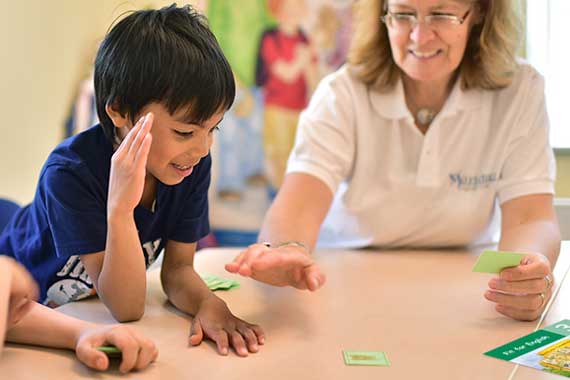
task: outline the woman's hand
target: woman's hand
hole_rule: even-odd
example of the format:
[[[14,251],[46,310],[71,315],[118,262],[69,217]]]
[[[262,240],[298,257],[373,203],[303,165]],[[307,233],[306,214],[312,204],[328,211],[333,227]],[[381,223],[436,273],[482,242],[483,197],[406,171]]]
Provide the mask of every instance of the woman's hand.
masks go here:
[[[132,213],[140,201],[143,193],[146,173],[146,164],[152,141],[152,137],[150,133],[154,118],[152,113],[150,113],[140,119],[130,131],[112,156],[111,165],[108,196],[108,211],[110,216],[113,212],[126,213]]]
[[[517,320],[531,321],[537,319],[542,313],[552,294],[553,277],[549,260],[542,254],[536,253],[526,255],[518,266],[505,269],[500,273],[499,277],[494,278],[489,281],[489,289],[485,294],[485,298],[497,304],[495,308],[500,313]]]
[[[121,372],[126,373],[132,370],[141,370],[147,367],[158,358],[158,350],[154,343],[130,326],[122,325],[110,325],[108,326],[90,326],[82,331],[77,340],[75,350],[79,360],[89,367],[98,370],[106,370],[109,365],[109,360],[105,354],[97,349],[98,347],[111,344],[120,349],[122,356],[121,363],[119,369]]]
[[[259,345],[263,345],[265,337],[262,329],[257,325],[251,324],[236,317],[231,313],[224,301],[213,295],[202,302],[198,311],[192,320],[189,341],[192,346],[199,345],[205,337],[210,339],[216,343],[219,354],[224,355],[228,355],[230,345],[239,356],[245,357],[249,352],[254,353],[259,350]]]
[[[263,244],[253,244],[239,254],[232,263],[226,264],[225,268],[228,272],[237,273],[274,286],[290,286],[300,289],[307,289],[314,291],[320,288],[325,283],[326,278],[307,251],[301,247],[290,245],[272,249]]]

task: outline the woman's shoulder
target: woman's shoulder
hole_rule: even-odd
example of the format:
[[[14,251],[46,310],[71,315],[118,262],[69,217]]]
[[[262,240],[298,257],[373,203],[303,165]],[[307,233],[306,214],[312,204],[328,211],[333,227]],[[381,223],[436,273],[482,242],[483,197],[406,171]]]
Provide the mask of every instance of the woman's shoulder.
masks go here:
[[[354,75],[349,67],[345,64],[335,71],[325,76],[321,81],[320,85],[333,89],[356,91],[362,91],[366,90],[365,84],[361,81]]]
[[[537,69],[525,60],[523,59],[518,59],[516,68],[513,74],[513,79],[511,83],[505,90],[508,90],[505,92],[511,92],[513,91],[518,92],[536,88],[538,86],[544,87],[544,79]]]

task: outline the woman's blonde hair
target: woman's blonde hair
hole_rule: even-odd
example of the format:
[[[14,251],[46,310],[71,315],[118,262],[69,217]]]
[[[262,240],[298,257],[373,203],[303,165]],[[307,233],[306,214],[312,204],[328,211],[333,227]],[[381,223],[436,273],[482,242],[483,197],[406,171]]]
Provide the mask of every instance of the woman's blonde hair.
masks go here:
[[[462,89],[478,88],[496,89],[508,86],[517,67],[516,56],[520,41],[522,28],[519,14],[520,6],[516,0],[478,0],[471,3],[478,4],[478,13],[482,20],[473,25],[459,70]],[[385,90],[390,88],[398,81],[401,71],[393,59],[386,25],[379,19],[386,11],[387,0],[359,0],[356,5],[354,33],[348,57],[348,64],[354,74],[365,83]]]

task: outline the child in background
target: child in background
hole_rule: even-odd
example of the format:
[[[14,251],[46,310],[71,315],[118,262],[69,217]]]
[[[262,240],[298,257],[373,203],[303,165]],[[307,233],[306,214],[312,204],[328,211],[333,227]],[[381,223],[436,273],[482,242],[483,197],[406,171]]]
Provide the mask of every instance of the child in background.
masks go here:
[[[234,316],[225,303],[209,290],[192,266],[197,242],[209,232],[207,191],[210,183],[211,158],[209,153],[215,130],[234,100],[235,86],[232,71],[204,17],[189,6],[179,7],[173,5],[159,10],[143,10],[132,13],[115,25],[100,45],[95,64],[94,81],[97,111],[100,124],[63,142],[50,155],[41,172],[38,187],[32,204],[19,211],[0,237],[0,251],[12,256],[27,267],[40,286],[40,303],[55,306],[97,294],[117,320],[122,322],[140,319],[144,313],[146,290],[146,269],[164,248],[161,276],[162,285],[171,303],[180,310],[193,316],[189,342],[196,346],[206,337],[216,342],[219,354],[227,355],[230,346],[242,357],[257,351],[264,338],[261,329]]]
[[[37,286],[28,272],[11,258],[0,255],[0,352],[3,347],[5,335],[10,342],[19,343],[74,350],[79,360],[89,367],[98,370],[104,370],[108,368],[109,360],[103,352],[98,351],[97,347],[111,343],[122,351],[122,360],[119,370],[125,373],[130,371],[143,369],[156,360],[158,352],[154,344],[131,327],[118,325],[102,326],[79,320],[43,306],[35,302],[38,291]]]

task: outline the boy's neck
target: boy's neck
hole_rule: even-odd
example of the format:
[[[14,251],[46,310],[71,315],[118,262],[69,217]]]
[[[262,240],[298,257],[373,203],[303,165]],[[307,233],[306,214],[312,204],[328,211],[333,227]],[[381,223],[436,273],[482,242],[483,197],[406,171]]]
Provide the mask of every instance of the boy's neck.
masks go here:
[[[153,211],[155,199],[156,199],[157,179],[149,173],[147,172],[145,179],[144,187],[142,196],[139,205],[140,205],[148,209]]]

